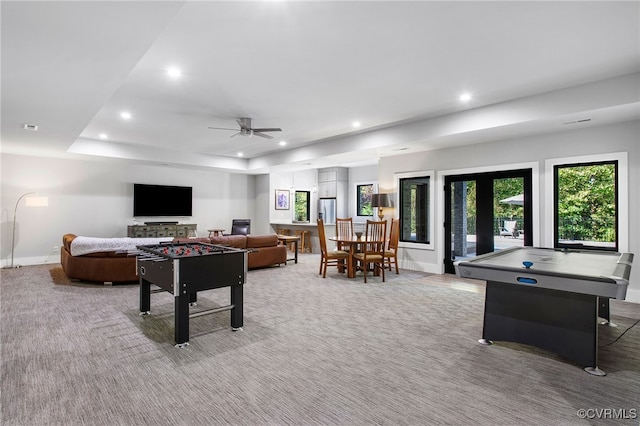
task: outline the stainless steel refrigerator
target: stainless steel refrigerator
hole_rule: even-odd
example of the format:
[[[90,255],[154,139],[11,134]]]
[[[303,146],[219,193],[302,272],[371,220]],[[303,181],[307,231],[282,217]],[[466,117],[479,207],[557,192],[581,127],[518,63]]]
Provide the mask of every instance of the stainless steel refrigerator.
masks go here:
[[[336,222],[337,209],[336,198],[320,198],[318,202],[318,218],[323,220],[325,225],[334,225]]]

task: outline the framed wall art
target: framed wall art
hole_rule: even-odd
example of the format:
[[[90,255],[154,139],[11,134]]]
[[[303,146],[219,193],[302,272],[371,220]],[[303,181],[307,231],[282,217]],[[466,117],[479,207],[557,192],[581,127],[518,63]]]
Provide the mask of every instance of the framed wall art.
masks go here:
[[[275,189],[275,210],[289,210],[290,202],[290,190],[283,190]]]

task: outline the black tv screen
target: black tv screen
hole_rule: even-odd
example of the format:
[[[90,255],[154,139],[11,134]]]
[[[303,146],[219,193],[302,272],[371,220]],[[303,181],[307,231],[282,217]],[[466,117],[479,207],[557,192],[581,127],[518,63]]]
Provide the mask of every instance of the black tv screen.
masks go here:
[[[190,187],[140,184],[134,184],[134,199],[133,216],[192,216],[192,188]]]

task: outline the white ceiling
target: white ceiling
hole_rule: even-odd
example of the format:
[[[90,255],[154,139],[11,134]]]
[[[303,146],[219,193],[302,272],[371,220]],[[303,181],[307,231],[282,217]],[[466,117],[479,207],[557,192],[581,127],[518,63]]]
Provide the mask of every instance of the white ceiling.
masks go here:
[[[331,2],[291,1],[27,2],[1,1],[2,44],[2,152],[59,157],[101,156],[126,160],[221,168],[237,172],[258,173],[293,164],[334,165],[366,164],[382,156],[498,138],[557,130],[563,123],[588,116],[594,124],[634,119],[640,116],[639,92],[602,102],[586,102],[566,88],[640,72],[640,2],[518,2],[353,1]],[[252,117],[254,127],[282,127],[272,140],[255,137],[232,136],[234,131],[212,130],[207,127],[237,127],[236,118]],[[490,124],[485,117],[525,105],[529,108],[522,118],[504,117]],[[559,94],[548,99],[566,104],[564,108],[549,108],[550,102],[535,102],[548,91]],[[174,81],[165,74],[169,66],[179,67],[184,74]],[[455,121],[467,130],[449,132],[441,130]],[[457,99],[462,92],[472,93],[473,99],[465,104]],[[120,119],[119,112],[127,110],[132,114],[131,120]],[[39,131],[23,130],[23,124],[36,124]],[[355,119],[363,124],[358,131],[350,126]],[[636,73],[629,87],[640,87]]]

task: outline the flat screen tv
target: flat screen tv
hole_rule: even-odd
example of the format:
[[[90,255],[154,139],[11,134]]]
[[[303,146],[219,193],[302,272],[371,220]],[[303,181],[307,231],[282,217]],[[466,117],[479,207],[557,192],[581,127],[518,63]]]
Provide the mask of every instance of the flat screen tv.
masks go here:
[[[134,184],[134,197],[133,216],[192,216],[192,187],[139,184]]]

